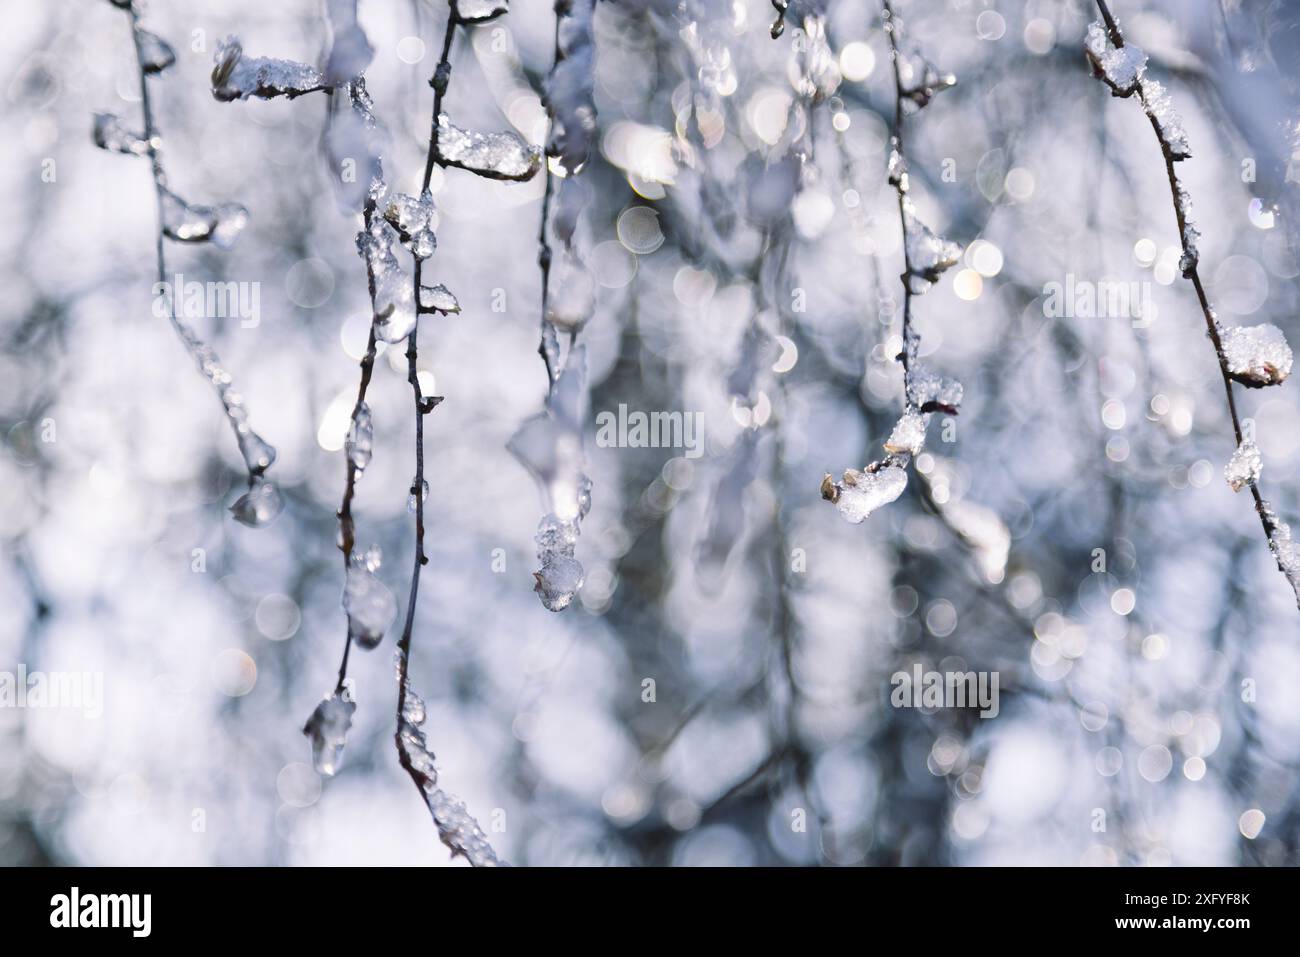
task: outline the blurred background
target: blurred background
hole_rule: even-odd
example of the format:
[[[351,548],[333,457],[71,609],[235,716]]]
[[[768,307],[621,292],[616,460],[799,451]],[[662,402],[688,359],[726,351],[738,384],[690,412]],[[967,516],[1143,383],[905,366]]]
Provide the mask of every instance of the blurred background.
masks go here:
[[[544,402],[537,236],[544,180],[504,185],[454,169],[434,172],[439,248],[424,273],[459,296],[461,315],[421,318],[421,367],[446,401],[425,419],[428,538],[410,662],[443,786],[463,798],[503,857],[520,865],[1300,864],[1300,615],[1244,493],[1233,495],[1221,472],[1235,446],[1213,353],[1180,254],[1163,160],[1143,112],[1090,77],[1081,44],[1094,10],[1085,2],[898,0],[911,40],[958,83],[905,121],[913,198],[929,226],[964,247],[963,260],[913,305],[926,363],[966,385],[959,417],[938,416],[901,499],[854,526],[819,496],[821,476],[875,460],[900,411],[901,238],[896,195],[884,178],[895,86],[877,4],[847,0],[823,4],[828,58],[808,94],[808,38],[794,18],[774,41],[768,0],[601,1],[594,17],[599,148],[586,168],[577,247],[597,283],[597,311],[582,333],[590,376],[586,452],[593,504],[577,549],[587,580],[570,609],[552,614],[532,591],[541,496],[505,443]],[[322,63],[331,38],[320,1],[145,4],[142,23],[175,46],[177,63],[150,82],[170,186],[193,203],[241,202],[251,219],[232,250],[169,243],[168,270],[191,280],[257,283],[259,320],[198,319],[279,458],[271,470],[285,511],[260,530],[235,523],[227,508],[243,490],[243,463],[210,388],[151,304],[157,222],[147,161],[94,148],[91,115],[109,110],[139,128],[139,83],[127,16],[104,0],[15,9],[4,32],[0,350],[0,671],[102,674],[102,715],[75,708],[0,707],[0,860],[3,864],[448,864],[449,858],[394,753],[393,630],[376,651],[351,653],[358,707],[341,771],[328,780],[315,773],[301,725],[334,682],[346,630],[336,517],[345,479],[343,446],[370,318],[365,269],[321,151],[329,97],[217,103],[208,82],[218,40],[238,33],[248,54]],[[1201,232],[1201,274],[1224,322],[1272,322],[1298,342],[1294,218],[1300,3],[1119,1],[1112,7],[1183,115],[1194,156],[1179,168]],[[554,50],[552,5],[532,0],[455,40],[448,110],[457,122],[545,141],[541,86]],[[392,141],[384,165],[393,190],[419,192],[444,0],[362,1],[359,19],[376,51],[366,81]],[[401,348],[381,350],[370,391],[376,447],[354,503],[359,547],[382,546],[381,578],[404,605],[414,541],[406,494],[414,472],[413,415]],[[1300,521],[1300,407],[1293,383],[1237,395],[1265,458],[1261,489],[1285,520]],[[999,673],[1000,713],[891,707],[891,674],[922,667]],[[701,413],[704,451],[597,446],[594,415],[619,408]],[[1047,316],[1045,286],[1068,279],[1139,283],[1153,306],[1145,320]],[[796,184],[771,181],[794,140],[808,160]]]

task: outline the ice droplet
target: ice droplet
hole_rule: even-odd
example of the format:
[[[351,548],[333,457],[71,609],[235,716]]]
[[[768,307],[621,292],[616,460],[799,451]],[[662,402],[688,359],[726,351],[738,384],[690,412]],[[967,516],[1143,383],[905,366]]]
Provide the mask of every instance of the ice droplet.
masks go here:
[[[538,571],[534,572],[535,582],[535,589],[543,604],[548,610],[557,612],[567,608],[584,582],[585,575],[582,565],[572,556],[556,554],[544,562]]]
[[[269,99],[283,95],[292,98],[309,92],[326,89],[323,76],[314,68],[302,63],[280,59],[245,57],[238,36],[229,36],[218,43],[211,79],[213,95],[219,102],[254,97]]]
[[[117,115],[110,113],[95,113],[94,118],[93,138],[96,146],[104,150],[139,156],[146,155],[149,149],[149,144],[147,140],[127,129]]]
[[[341,766],[347,736],[356,707],[353,682],[347,678],[343,683],[342,688],[320,702],[303,728],[303,734],[311,739],[315,771],[326,776],[334,776]]]
[[[342,603],[348,617],[349,635],[362,649],[373,649],[381,642],[386,631],[396,617],[397,605],[394,595],[375,574],[379,566],[378,548],[373,547],[364,555],[353,555],[347,571]]]
[[[1289,376],[1293,360],[1293,354],[1281,330],[1272,324],[1265,323],[1253,326],[1233,326],[1222,329],[1221,336],[1224,356],[1230,376],[1241,384],[1254,388],[1279,384]]]
[[[147,30],[137,28],[140,61],[141,67],[146,74],[158,74],[175,63],[176,55],[170,44],[159,36]]]
[[[408,495],[407,507],[409,512],[415,513],[419,505],[427,502],[429,494],[429,484],[427,480],[422,480],[421,487],[420,497],[418,501],[413,490]]]
[[[258,475],[266,471],[274,462],[276,458],[276,450],[256,433],[246,427],[242,430],[237,432],[237,442],[247,468],[251,475]]]
[[[361,401],[355,407],[345,442],[346,455],[355,470],[359,473],[364,471],[371,461],[373,450],[373,427],[371,414],[367,402]]]
[[[248,210],[238,203],[226,203],[213,207],[190,204],[172,192],[164,190],[162,194],[163,233],[177,242],[194,243],[211,241],[220,248],[229,249],[248,222]]]
[[[443,165],[464,169],[487,178],[516,181],[527,181],[540,169],[542,158],[540,149],[527,143],[514,131],[485,133],[468,131],[452,124],[445,113],[438,117],[438,160]]]
[[[833,483],[828,475],[823,481],[822,496],[835,503],[841,515],[852,524],[861,523],[875,510],[896,500],[906,488],[907,474],[905,467],[889,464],[878,464],[873,472],[871,465],[864,471],[849,469],[844,472],[842,483]]]
[[[250,490],[242,495],[230,508],[234,518],[241,523],[251,528],[263,527],[275,519],[283,509],[283,501],[277,488],[269,482],[257,481]]]
[[[1225,479],[1235,493],[1243,488],[1257,483],[1262,470],[1262,455],[1258,447],[1253,441],[1246,439],[1237,448],[1225,468]]]

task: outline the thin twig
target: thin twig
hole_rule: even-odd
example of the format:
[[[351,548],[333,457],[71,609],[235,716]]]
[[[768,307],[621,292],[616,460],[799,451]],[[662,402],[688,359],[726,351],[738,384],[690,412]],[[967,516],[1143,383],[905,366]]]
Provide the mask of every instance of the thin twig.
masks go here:
[[[1221,336],[1221,331],[1198,271],[1198,256],[1191,254],[1183,273],[1193,284],[1216,356],[1221,375],[1236,444],[1239,448],[1245,438],[1236,404],[1232,380]],[[1187,214],[1175,167],[1175,152],[1160,122],[1151,110],[1145,109],[1146,114],[1160,145],[1164,160],[1180,237],[1185,255],[1191,253],[1187,246]],[[1274,534],[1278,526],[1272,510],[1259,491],[1256,482],[1250,482],[1249,486],[1264,533],[1272,548]],[[1097,0],[1097,5],[1111,40],[1116,48],[1124,48],[1125,40],[1105,1]],[[1135,82],[1134,89],[1145,105],[1146,98],[1144,81],[1140,76]]]

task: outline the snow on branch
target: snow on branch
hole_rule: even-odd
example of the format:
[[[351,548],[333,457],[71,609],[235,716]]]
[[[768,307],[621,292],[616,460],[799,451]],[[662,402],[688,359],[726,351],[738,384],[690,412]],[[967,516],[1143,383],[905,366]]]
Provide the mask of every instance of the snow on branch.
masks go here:
[[[149,158],[157,203],[158,227],[156,247],[157,296],[168,285],[165,252],[165,239],[187,243],[209,242],[223,249],[229,248],[248,222],[248,210],[236,203],[223,203],[214,207],[189,203],[168,188],[161,155],[161,137],[155,121],[148,79],[162,73],[175,62],[175,52],[165,40],[140,26],[140,15],[131,0],[110,0],[129,15],[137,61],[141,94],[143,131],[137,135],[115,114],[96,113],[92,136],[96,146],[107,151]],[[249,489],[230,508],[235,519],[250,527],[261,527],[272,521],[282,511],[282,500],[276,487],[264,478],[276,458],[275,449],[251,429],[244,400],[216,352],[177,314],[174,301],[169,298],[168,318],[199,370],[216,392],[235,436],[247,471]]]
[[[1199,232],[1190,219],[1191,198],[1178,177],[1176,164],[1192,156],[1183,123],[1163,85],[1147,76],[1147,58],[1140,48],[1127,43],[1105,0],[1096,0],[1102,19],[1090,25],[1085,41],[1085,51],[1095,76],[1107,85],[1115,97],[1128,98],[1137,93],[1163,154],[1182,246],[1180,268],[1184,277],[1192,281],[1219,364],[1237,447],[1225,468],[1225,479],[1235,492],[1249,486],[1266,539],[1278,566],[1294,590],[1300,607],[1300,545],[1293,539],[1289,525],[1279,519],[1270,503],[1262,497],[1257,485],[1263,462],[1256,444],[1245,437],[1236,405],[1233,382],[1255,389],[1280,384],[1290,373],[1294,356],[1281,331],[1271,324],[1226,327],[1220,324],[1199,276]]]
[[[895,188],[903,237],[904,270],[902,274],[903,300],[900,361],[904,371],[904,411],[884,445],[886,456],[859,469],[847,469],[837,483],[829,473],[822,478],[821,496],[835,505],[849,523],[861,523],[876,510],[898,499],[906,488],[910,461],[923,450],[931,415],[937,411],[956,416],[964,393],[960,382],[940,375],[919,362],[920,338],[912,323],[913,298],[925,293],[941,274],[959,261],[961,247],[938,236],[919,217],[911,199],[903,132],[906,107],[918,112],[929,103],[934,94],[955,84],[952,74],[943,73],[910,44],[889,0],[885,0],[882,14],[895,80],[895,114],[887,170],[888,183]]]

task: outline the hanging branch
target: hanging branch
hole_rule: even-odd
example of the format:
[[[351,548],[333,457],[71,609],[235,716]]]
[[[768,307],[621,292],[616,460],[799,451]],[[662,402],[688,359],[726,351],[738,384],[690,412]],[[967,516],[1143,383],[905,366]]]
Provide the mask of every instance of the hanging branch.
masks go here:
[[[541,153],[512,132],[478,133],[452,125],[442,109],[451,74],[451,51],[457,27],[488,22],[506,11],[505,0],[450,0],[440,59],[430,81],[434,97],[428,147],[419,196],[389,192],[383,173],[377,120],[361,72],[369,63],[374,51],[356,20],[356,0],[329,0],[334,41],[324,73],[292,61],[245,57],[237,37],[220,44],[212,77],[214,97],[224,101],[347,91],[352,111],[332,118],[326,139],[333,160],[368,159],[370,176],[362,204],[363,227],[356,242],[365,263],[373,316],[346,443],[347,473],[339,517],[339,547],[344,556],[346,575],[343,600],[349,626],[335,690],[317,706],[303,730],[311,740],[317,771],[332,776],[340,765],[356,704],[346,667],[353,642],[366,649],[377,647],[396,615],[396,600],[375,574],[381,561],[376,545],[357,556],[352,505],[357,483],[371,459],[374,432],[366,399],[379,341],[394,344],[405,341],[408,374],[415,405],[415,473],[407,503],[415,518],[415,554],[403,628],[397,643],[396,664],[398,688],[396,746],[400,764],[419,789],[444,845],[476,866],[503,864],[462,802],[438,787],[436,761],[421,727],[427,716],[423,700],[409,685],[409,663],[421,570],[428,560],[425,550],[424,419],[443,399],[423,394],[418,372],[418,318],[427,314],[449,315],[461,312],[457,299],[445,286],[422,284],[424,262],[436,251],[436,211],[430,189],[434,165],[460,168],[490,179],[523,181],[540,169]],[[398,243],[412,255],[413,267],[409,279],[395,256]]]
[[[251,429],[242,396],[234,387],[233,380],[216,353],[176,311],[174,290],[169,294],[164,239],[188,243],[211,242],[224,250],[231,246],[248,221],[248,211],[239,204],[227,203],[212,207],[190,204],[169,190],[161,156],[161,139],[153,111],[148,80],[175,64],[175,52],[165,40],[141,26],[139,13],[131,0],[109,0],[129,16],[138,69],[144,129],[142,135],[134,135],[115,114],[101,113],[95,115],[94,140],[99,149],[149,158],[157,206],[156,261],[157,282],[153,294],[168,298],[167,313],[170,323],[200,371],[216,391],[235,436],[246,467],[249,490],[230,507],[235,519],[251,527],[262,527],[274,519],[283,508],[279,491],[263,477],[276,458],[276,450]]]
[[[582,523],[591,508],[591,482],[583,470],[582,428],[585,420],[587,396],[585,348],[576,345],[577,335],[594,312],[594,279],[576,251],[575,234],[583,203],[583,191],[576,178],[589,159],[595,138],[593,0],[555,0],[554,64],[545,81],[543,100],[549,116],[546,180],[539,231],[542,312],[539,351],[546,369],[548,388],[544,411],[528,419],[509,441],[510,450],[535,478],[547,508],[535,536],[540,567],[534,572],[535,590],[545,608],[557,612],[569,607],[584,581],[585,571],[574,555]],[[568,351],[560,363],[560,330],[568,331]],[[561,242],[558,264],[549,240],[552,231]],[[552,167],[559,179],[559,189],[553,189]]]
[[[864,521],[874,510],[896,500],[907,486],[907,466],[924,446],[927,428],[933,411],[956,415],[964,393],[960,382],[938,375],[919,362],[920,338],[912,325],[913,297],[923,294],[944,271],[958,262],[962,248],[936,235],[917,216],[911,199],[903,132],[906,103],[911,103],[915,112],[925,107],[936,93],[955,84],[953,75],[940,72],[932,63],[904,43],[903,26],[888,0],[884,0],[882,17],[889,46],[895,84],[895,110],[887,177],[896,192],[903,243],[904,263],[900,361],[904,371],[904,411],[884,445],[886,457],[861,469],[847,469],[838,483],[827,473],[821,485],[822,497],[835,504],[845,519],[854,524]]]
[[[1094,74],[1110,88],[1113,96],[1129,99],[1136,92],[1159,143],[1165,163],[1182,249],[1180,271],[1193,285],[1218,362],[1237,448],[1225,468],[1225,479],[1235,492],[1248,485],[1265,535],[1278,566],[1294,590],[1300,607],[1300,548],[1292,538],[1289,525],[1281,521],[1256,486],[1262,469],[1262,456],[1255,442],[1244,434],[1235,400],[1234,381],[1251,389],[1277,385],[1289,376],[1294,356],[1280,329],[1270,324],[1225,327],[1220,324],[1199,276],[1199,232],[1189,217],[1191,199],[1178,178],[1175,164],[1190,158],[1191,152],[1182,122],[1162,84],[1146,75],[1147,57],[1140,48],[1126,43],[1118,24],[1104,0],[1096,0],[1103,22],[1091,23],[1084,46]]]

